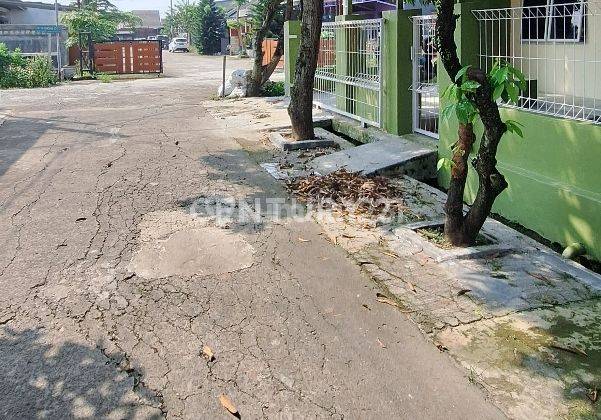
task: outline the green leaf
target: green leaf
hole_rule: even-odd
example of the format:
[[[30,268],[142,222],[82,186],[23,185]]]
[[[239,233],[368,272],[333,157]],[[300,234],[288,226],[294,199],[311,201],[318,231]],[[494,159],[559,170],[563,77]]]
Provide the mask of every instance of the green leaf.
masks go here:
[[[522,138],[524,137],[521,127],[525,126],[517,121],[511,120],[506,120],[505,123],[508,132],[514,133],[515,134]]]
[[[469,101],[462,101],[457,104],[455,111],[456,111],[456,115],[459,121],[464,124],[467,124],[472,122],[477,113],[476,107]]]
[[[513,75],[520,81],[519,85],[522,90],[525,90],[527,86],[526,80],[524,74],[518,69],[514,67],[510,67],[510,70]]]
[[[476,81],[468,80],[463,83],[462,82],[461,88],[464,90],[472,91],[477,89],[482,85]]]
[[[442,98],[447,98],[449,96],[449,92],[451,88],[451,86],[454,86],[454,84],[451,84],[446,87],[445,88],[442,92],[440,96]]]
[[[492,96],[493,101],[497,101],[502,95],[505,89],[505,88],[504,84],[500,84],[496,86],[493,92],[493,98]]]
[[[455,82],[458,82],[467,72],[471,66],[471,64],[460,69],[457,74],[455,78]]]
[[[451,169],[452,167],[452,162],[450,159],[443,157],[444,158],[440,158],[437,163],[437,171],[439,171],[443,168],[447,169]]]
[[[509,68],[507,67],[501,67],[499,70],[494,73],[493,79],[498,83],[502,83],[506,81],[508,77],[509,73]]]
[[[454,104],[450,104],[444,107],[441,113],[441,116],[443,120],[448,120],[451,114],[454,112],[457,105],[456,103],[452,103]]]
[[[507,82],[506,84],[505,82],[505,88],[508,94],[511,101],[517,104],[519,99],[519,89],[517,85],[515,83],[511,82]]]

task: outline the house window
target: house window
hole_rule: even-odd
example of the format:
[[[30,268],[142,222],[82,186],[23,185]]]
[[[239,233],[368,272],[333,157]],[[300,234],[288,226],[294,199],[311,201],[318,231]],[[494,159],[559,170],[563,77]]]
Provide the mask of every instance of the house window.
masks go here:
[[[584,42],[585,10],[586,4],[586,0],[523,0],[523,5],[521,21],[521,26],[522,32],[521,37],[523,41],[561,41]]]

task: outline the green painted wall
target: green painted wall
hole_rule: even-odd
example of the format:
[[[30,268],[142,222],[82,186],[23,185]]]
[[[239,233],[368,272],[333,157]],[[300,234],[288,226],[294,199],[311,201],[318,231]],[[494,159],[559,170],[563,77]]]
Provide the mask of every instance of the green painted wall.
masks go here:
[[[507,179],[509,186],[496,200],[493,211],[534,231],[546,238],[565,246],[574,241],[582,243],[587,248],[587,253],[596,259],[601,260],[601,173],[599,159],[601,155],[601,127],[588,122],[582,122],[548,116],[515,109],[502,108],[502,118],[516,120],[524,124],[524,140],[510,133],[502,139],[497,157],[499,170]],[[486,2],[484,7],[482,2],[464,3],[457,6],[462,16],[459,23],[456,39],[463,64],[477,64],[478,38],[477,27],[471,13],[471,8],[500,7],[507,5],[506,1]],[[440,121],[439,155],[449,157],[451,144],[457,139],[457,120]],[[475,197],[477,186],[477,174],[470,170],[465,197],[466,202],[471,203]],[[449,84],[449,77],[439,68],[440,92]],[[439,174],[440,185],[448,186],[449,172],[442,170]],[[476,124],[477,138],[481,137],[483,128],[481,123]],[[446,105],[442,100],[441,108]]]
[[[286,21],[284,24],[284,61],[285,83],[285,94],[290,97],[290,88],[293,83],[296,64],[300,43],[300,21]]]
[[[412,132],[412,94],[411,90],[412,78],[411,48],[412,44],[412,23],[410,17],[419,13],[415,10],[395,10],[383,12],[383,22],[384,41],[382,63],[383,67],[382,96],[382,128],[388,133],[400,135]]]

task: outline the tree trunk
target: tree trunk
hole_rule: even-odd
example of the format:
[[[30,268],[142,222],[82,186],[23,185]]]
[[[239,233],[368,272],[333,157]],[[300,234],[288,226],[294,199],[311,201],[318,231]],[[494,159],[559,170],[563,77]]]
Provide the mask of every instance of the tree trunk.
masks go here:
[[[467,73],[468,79],[477,81],[480,85],[472,97],[484,127],[484,134],[472,163],[479,177],[479,187],[473,204],[464,216],[463,211],[463,199],[467,177],[469,155],[475,142],[474,130],[472,124],[459,124],[459,138],[453,151],[451,177],[445,209],[445,235],[450,242],[457,246],[468,246],[473,245],[481,228],[489,214],[496,198],[508,185],[496,168],[496,155],[499,142],[507,128],[500,117],[498,106],[492,99],[491,87],[484,71],[478,68],[471,67]],[[458,72],[463,67],[458,57],[454,36],[457,17],[454,13],[454,0],[438,0],[437,5],[437,22],[436,27],[439,56],[451,80],[455,80]]]
[[[263,67],[262,84],[266,83],[272,75],[281,59],[284,54],[284,26],[283,24],[279,31],[277,44],[272,57],[269,63]],[[287,0],[286,3],[286,9],[285,9],[283,22],[289,21],[292,16],[293,4],[293,0]]]
[[[301,29],[299,55],[296,64],[294,84],[291,89],[291,99],[288,111],[291,120],[293,137],[297,140],[306,140],[315,138],[312,117],[312,108],[314,77],[317,64],[322,23],[323,5],[323,0],[302,0]]]
[[[255,45],[255,56],[251,75],[247,92],[248,96],[260,96],[262,85],[268,80],[275,69],[283,53],[284,44],[283,23],[278,34],[278,43],[273,56],[268,64],[263,65],[263,53],[262,45],[266,35],[277,12],[280,4],[280,0],[271,0],[266,8],[263,20],[260,27],[256,32],[254,41]],[[286,8],[285,18],[290,16],[288,9],[289,7],[291,11],[292,4],[288,0]]]
[[[261,26],[256,30],[254,39],[255,55],[253,61],[253,67],[250,78],[247,91],[248,96],[259,96],[262,84],[263,64],[263,42],[278,5],[278,0],[273,0],[268,5],[265,11],[265,14]]]

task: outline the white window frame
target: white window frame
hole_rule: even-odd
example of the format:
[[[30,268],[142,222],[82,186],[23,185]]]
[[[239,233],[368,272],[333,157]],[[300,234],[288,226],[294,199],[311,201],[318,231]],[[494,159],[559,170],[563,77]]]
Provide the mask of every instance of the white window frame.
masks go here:
[[[569,3],[555,5],[555,0],[546,0],[546,6],[543,5],[539,6],[524,6],[524,1],[522,1],[522,8],[545,8],[544,23],[544,38],[524,38],[523,33],[523,23],[520,27],[520,39],[522,43],[541,42],[566,43],[585,43],[585,39],[582,35],[583,26],[586,24],[585,15],[586,0],[574,0]],[[552,15],[553,7],[569,5],[571,4],[580,4],[582,15],[581,17],[582,21],[574,38],[552,38],[551,35],[554,16]],[[542,19],[544,16],[537,16],[535,17],[526,17],[526,19]],[[524,16],[522,15],[521,19],[524,20]]]

